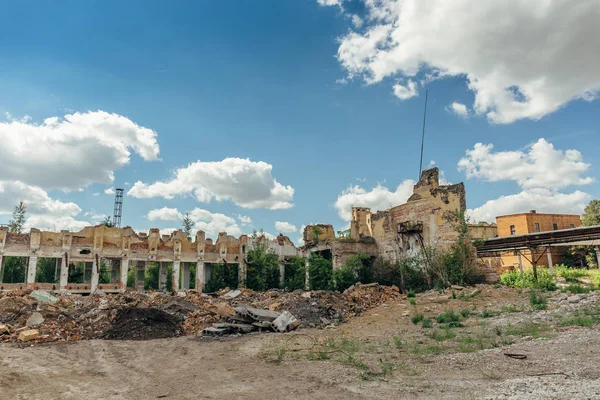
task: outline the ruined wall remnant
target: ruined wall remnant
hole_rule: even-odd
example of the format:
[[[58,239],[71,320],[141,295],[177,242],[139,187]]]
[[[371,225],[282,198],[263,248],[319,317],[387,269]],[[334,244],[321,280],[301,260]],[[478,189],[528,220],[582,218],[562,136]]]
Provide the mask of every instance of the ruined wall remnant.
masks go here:
[[[158,229],[152,229],[147,233],[135,233],[130,227],[120,228],[110,228],[103,225],[86,227],[78,232],[47,232],[32,228],[29,234],[9,233],[7,227],[0,227],[0,276],[1,278],[6,257],[28,257],[27,280],[22,283],[3,283],[0,277],[0,291],[25,288],[67,291],[77,293],[91,293],[98,289],[110,292],[124,291],[127,287],[127,275],[131,268],[137,274],[135,288],[143,287],[144,272],[147,264],[151,262],[158,263],[161,272],[159,286],[165,290],[167,263],[173,264],[173,290],[190,288],[190,279],[195,279],[197,288],[201,290],[205,282],[209,264],[214,263],[240,264],[242,273],[247,251],[260,242],[265,243],[267,250],[276,253],[282,262],[287,257],[300,254],[288,237],[281,235],[272,240],[261,237],[249,237],[245,234],[238,239],[223,232],[219,234],[216,243],[205,237],[204,231],[198,231],[194,241],[190,241],[180,229],[168,235],[161,235]],[[37,260],[42,257],[47,258],[55,258],[60,272],[60,282],[52,283],[35,282],[36,276]],[[83,283],[69,283],[69,267],[76,263],[83,263],[91,273],[91,279]],[[110,282],[100,281],[100,264],[110,266]],[[194,262],[196,266],[196,277],[190,277],[190,266]]]
[[[312,243],[315,239],[315,227],[320,231],[318,241],[325,241],[329,239],[335,239],[335,232],[333,226],[329,224],[316,224],[312,225],[308,225],[304,228],[303,235],[303,239],[305,243]]]
[[[356,242],[367,237],[373,238],[377,244],[378,252],[380,256],[394,260],[403,255],[416,255],[423,246],[447,246],[453,243],[458,235],[455,228],[456,212],[464,212],[466,208],[466,195],[463,183],[452,185],[439,185],[439,172],[438,167],[423,171],[419,181],[414,185],[413,194],[406,203],[391,208],[387,210],[372,213],[370,209],[362,207],[353,207],[352,211],[351,232],[351,238]]]

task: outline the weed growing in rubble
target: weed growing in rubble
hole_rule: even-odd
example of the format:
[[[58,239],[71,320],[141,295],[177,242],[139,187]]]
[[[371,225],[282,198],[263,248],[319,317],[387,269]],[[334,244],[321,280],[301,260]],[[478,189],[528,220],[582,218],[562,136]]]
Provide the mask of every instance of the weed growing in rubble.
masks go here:
[[[505,334],[511,336],[530,336],[534,338],[538,338],[543,336],[543,332],[549,331],[551,328],[549,325],[530,322],[517,326],[513,326],[509,324],[506,328]]]
[[[563,292],[570,292],[576,294],[585,294],[590,292],[591,290],[590,288],[582,286],[578,284],[571,284],[566,287],[560,290]]]
[[[559,323],[564,326],[575,326],[590,327],[600,322],[600,307],[595,309],[587,309],[582,311],[578,311],[575,313],[561,319]]]
[[[504,272],[500,277],[500,282],[505,285],[518,288],[528,288],[552,291],[557,289],[556,281],[554,281],[547,268],[538,268],[538,278],[537,283],[534,277],[532,269],[527,269],[524,273],[522,277],[519,271],[513,270]]]
[[[421,346],[417,344],[415,344],[412,349],[411,352],[416,355],[439,355],[443,349],[439,346],[435,345],[429,345]]]
[[[454,289],[451,290],[452,299],[456,299],[457,297],[456,293]]]
[[[424,315],[420,313],[416,313],[411,319],[412,323],[416,325],[422,321],[424,320]]]
[[[415,292],[413,290],[409,290],[407,293],[407,297],[410,298],[414,298],[415,296]]]
[[[393,336],[393,342],[395,347],[399,350],[403,350],[405,347],[407,343],[406,342],[401,340],[398,336]]]
[[[510,306],[503,306],[501,310],[503,312],[508,313],[512,313],[522,311],[522,310],[517,309],[517,307],[512,305]]]
[[[435,330],[429,334],[427,336],[439,342],[454,338],[456,337],[456,333],[454,333],[449,327],[446,328],[442,330]]]
[[[444,313],[439,315],[436,317],[436,321],[440,324],[447,324],[448,327],[452,328],[457,327],[461,327],[460,321],[461,319],[459,315],[454,312],[454,310],[450,309],[446,309]]]
[[[413,298],[409,299],[409,301],[410,305],[415,306],[417,305],[415,304],[417,304],[415,299]]]
[[[460,310],[460,313],[463,318],[467,318],[471,313],[471,310],[467,308],[464,308]]]
[[[427,329],[432,327],[432,323],[431,319],[424,319],[422,322],[422,328],[426,328]]]
[[[537,310],[545,310],[547,307],[547,297],[538,292],[534,290],[530,292],[530,302],[532,309]]]
[[[490,318],[495,316],[496,314],[496,312],[489,310],[486,308],[485,307],[481,314],[482,317],[485,318]]]

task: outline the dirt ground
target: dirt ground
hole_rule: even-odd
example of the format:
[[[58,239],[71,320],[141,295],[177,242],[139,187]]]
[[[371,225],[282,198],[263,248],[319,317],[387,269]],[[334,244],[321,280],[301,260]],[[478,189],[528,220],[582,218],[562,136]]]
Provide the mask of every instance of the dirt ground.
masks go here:
[[[0,397],[10,399],[209,399],[323,398],[336,399],[372,398],[385,399],[600,399],[600,295],[596,293],[573,296],[557,293],[549,296],[547,310],[532,310],[529,292],[481,285],[482,291],[472,296],[473,288],[458,292],[454,298],[448,293],[430,292],[415,296],[414,305],[406,298],[383,304],[339,326],[322,329],[304,329],[284,334],[253,334],[237,337],[209,338],[193,336],[143,341],[92,340],[31,346],[9,343],[0,345]],[[460,316],[454,323],[435,321],[441,314]],[[526,355],[524,359],[509,357],[504,353]]]

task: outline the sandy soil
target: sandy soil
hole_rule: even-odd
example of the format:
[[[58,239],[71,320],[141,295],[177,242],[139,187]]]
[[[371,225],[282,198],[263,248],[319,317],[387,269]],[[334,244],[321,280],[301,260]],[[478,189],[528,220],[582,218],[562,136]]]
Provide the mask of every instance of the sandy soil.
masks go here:
[[[316,398],[343,399],[375,398],[388,399],[409,398],[438,399],[600,399],[600,326],[580,327],[561,325],[558,321],[578,309],[599,309],[600,295],[591,295],[576,304],[559,303],[558,294],[549,301],[549,311],[530,311],[528,294],[504,288],[488,287],[471,300],[448,299],[448,294],[427,293],[416,297],[416,306],[410,305],[407,299],[383,305],[338,327],[322,330],[308,329],[286,334],[260,334],[218,339],[187,337],[146,341],[114,341],[98,340],[20,347],[14,344],[0,345],[0,399],[195,399],[199,398],[222,399]],[[433,328],[426,329],[412,323],[410,318],[419,313],[430,319],[447,309],[462,310],[469,308],[473,314],[460,321],[465,327],[442,330],[433,321]],[[537,323],[538,331],[524,330],[518,334],[510,334],[511,327]],[[450,331],[456,336],[440,341],[432,338],[434,332],[441,333]],[[527,358],[520,360],[508,357],[504,353],[526,354]],[[484,309],[495,315],[484,318]]]

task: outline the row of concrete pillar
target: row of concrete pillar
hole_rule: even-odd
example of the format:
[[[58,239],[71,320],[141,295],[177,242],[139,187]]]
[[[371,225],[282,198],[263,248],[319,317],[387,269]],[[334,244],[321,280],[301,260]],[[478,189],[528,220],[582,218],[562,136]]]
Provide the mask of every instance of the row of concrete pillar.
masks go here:
[[[549,268],[549,271],[550,275],[553,275],[553,265],[552,253],[551,251],[552,247],[548,246],[546,249],[547,260]],[[521,252],[517,251],[519,266],[521,276],[524,273]],[[595,246],[594,248],[596,253],[597,261],[597,265],[600,266],[600,246]],[[535,257],[535,253],[532,253],[532,257]]]
[[[172,285],[171,290],[189,289],[191,276],[190,274],[192,262],[172,261]],[[59,290],[66,290],[69,285],[68,280],[69,276],[68,261],[67,257],[56,258],[56,266],[60,271]],[[119,277],[119,282],[111,282],[119,285],[122,290],[126,290],[130,260],[126,259],[113,259],[112,262],[117,261],[120,272]],[[201,292],[208,278],[204,261],[196,261],[195,288]],[[135,288],[143,290],[144,280],[147,261],[139,261],[133,260],[135,267]],[[38,257],[31,255],[28,259],[28,265],[25,283],[29,286],[35,285]],[[98,288],[100,275],[99,261],[96,256],[91,263],[90,292],[94,291]],[[168,262],[159,262],[159,290],[167,290]],[[247,269],[245,263],[241,261],[238,268],[238,279],[240,287],[245,287]],[[282,262],[279,266],[280,278],[280,286],[284,287],[285,277],[285,266]],[[305,288],[309,289],[309,263],[306,259]],[[3,256],[0,254],[0,271],[3,271]],[[114,264],[113,268],[118,266]]]

